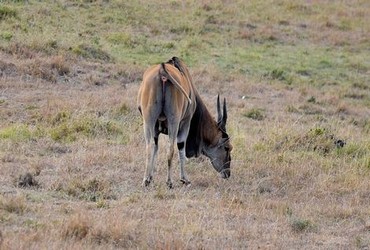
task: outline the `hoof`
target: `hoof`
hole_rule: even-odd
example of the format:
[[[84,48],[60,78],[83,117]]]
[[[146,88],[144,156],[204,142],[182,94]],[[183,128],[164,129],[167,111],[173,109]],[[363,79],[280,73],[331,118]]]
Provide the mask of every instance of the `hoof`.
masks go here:
[[[143,184],[141,184],[145,187],[148,187],[151,181],[151,178],[147,178],[143,180]]]
[[[173,188],[173,183],[168,181],[166,183],[168,188],[171,189]]]
[[[191,184],[191,182],[189,180],[185,179],[181,179],[180,181],[183,185],[190,186]]]

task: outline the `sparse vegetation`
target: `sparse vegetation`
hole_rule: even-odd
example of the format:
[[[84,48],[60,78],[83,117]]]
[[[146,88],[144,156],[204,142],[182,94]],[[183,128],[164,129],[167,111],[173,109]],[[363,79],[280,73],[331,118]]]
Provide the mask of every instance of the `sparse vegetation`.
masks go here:
[[[110,121],[104,121],[101,119],[89,117],[82,117],[75,120],[67,117],[63,117],[63,113],[59,113],[54,119],[56,119],[56,125],[51,128],[50,132],[50,136],[53,140],[58,141],[72,142],[78,139],[79,135],[88,137],[92,137],[103,136],[107,139],[117,139],[121,138],[123,143],[123,137],[127,136],[125,135],[123,130],[117,121],[112,120]],[[58,116],[61,115],[61,117]]]
[[[66,183],[61,183],[62,186],[58,188],[58,191],[63,191],[67,194],[74,197],[85,200],[95,202],[104,200],[109,199],[115,199],[115,197],[111,190],[110,184],[107,180],[103,180],[97,179],[86,180],[81,177],[70,180],[70,181]]]
[[[110,61],[111,59],[109,54],[98,48],[93,47],[84,44],[80,45],[79,45],[71,50],[79,56],[81,56],[84,58],[89,59],[93,59],[105,61]]]
[[[64,223],[64,227],[61,233],[62,238],[66,239],[71,238],[78,240],[81,240],[86,237],[91,229],[91,221],[89,220],[88,219],[86,215],[78,214],[76,215],[71,217],[68,221]]]
[[[262,109],[254,108],[250,110],[243,115],[251,119],[255,120],[259,120],[259,121],[264,119],[265,117],[263,113],[263,110]]]
[[[35,137],[37,133],[37,132],[32,131],[29,127],[22,124],[15,124],[8,127],[6,127],[1,130],[0,131],[0,138],[4,140],[7,139],[15,141],[24,141],[29,140]]]
[[[13,213],[21,215],[27,210],[27,204],[24,196],[20,195],[19,195],[12,197],[13,196],[8,197],[1,195],[0,198],[0,209],[9,213]]]
[[[155,0],[143,1],[97,0],[23,1],[1,1],[0,13],[0,249],[245,249],[269,248],[278,249],[368,249],[370,242],[370,135],[370,84],[369,80],[370,64],[370,7],[367,1],[256,1],[163,1]],[[207,106],[216,114],[215,97],[219,94],[227,99],[229,111],[227,128],[233,142],[231,180],[221,180],[205,158],[190,159],[185,167],[193,184],[188,188],[175,181],[173,191],[165,188],[166,168],[166,147],[160,146],[154,185],[147,189],[141,187],[145,161],[142,121],[136,106],[136,96],[143,72],[150,65],[168,60],[173,56],[181,57],[188,64],[195,83]],[[160,145],[166,145],[166,137],[160,137]],[[174,181],[178,173],[174,170]]]
[[[296,218],[294,219],[292,219],[291,226],[293,231],[299,233],[304,232],[310,230],[312,230],[314,227],[313,223],[309,220],[302,219]]]
[[[14,17],[16,17],[17,13],[16,10],[8,6],[4,5],[0,6],[0,22],[3,19]]]
[[[18,177],[17,184],[20,187],[27,187],[38,186],[38,184],[34,177],[35,176],[30,173],[27,173],[23,174]]]

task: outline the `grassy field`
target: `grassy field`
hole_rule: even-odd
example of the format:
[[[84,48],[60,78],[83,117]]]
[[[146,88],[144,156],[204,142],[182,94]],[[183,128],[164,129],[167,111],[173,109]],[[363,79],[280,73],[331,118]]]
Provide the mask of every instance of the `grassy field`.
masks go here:
[[[364,0],[322,1],[241,1],[214,1],[104,0],[0,1],[0,249],[286,249],[370,249],[370,3]],[[189,159],[186,168],[192,186],[184,188],[178,180],[179,172],[175,169],[175,186],[170,190],[166,188],[165,137],[161,138],[157,170],[153,185],[143,189],[141,182],[144,174],[145,148],[141,118],[136,106],[136,96],[143,72],[151,65],[168,60],[177,55],[187,63],[197,88],[210,110],[215,114],[217,93],[227,98],[229,110],[228,129],[234,147],[231,178],[227,180],[220,179],[206,158]]]

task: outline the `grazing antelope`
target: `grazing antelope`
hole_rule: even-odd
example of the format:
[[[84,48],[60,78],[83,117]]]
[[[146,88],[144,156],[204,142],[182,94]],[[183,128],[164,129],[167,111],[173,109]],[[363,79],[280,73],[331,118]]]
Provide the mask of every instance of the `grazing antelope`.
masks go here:
[[[139,110],[142,115],[144,124],[144,132],[146,144],[146,169],[143,182],[143,186],[148,186],[152,180],[155,167],[154,166],[158,148],[158,138],[160,133],[167,134],[169,138],[169,142],[167,158],[168,162],[167,183],[168,187],[172,189],[171,169],[175,143],[179,151],[180,171],[180,178],[181,182],[187,185],[191,183],[186,176],[184,169],[184,165],[187,157],[197,157],[202,154],[209,158],[216,171],[219,172],[222,178],[229,178],[231,158],[230,154],[232,147],[229,137],[226,131],[227,111],[225,98],[224,101],[222,114],[221,110],[219,95],[217,100],[218,122],[214,120],[198,93],[193,83],[186,65],[178,57],[174,57],[167,62],[153,66],[146,70],[143,76],[143,80],[138,93],[138,102]]]

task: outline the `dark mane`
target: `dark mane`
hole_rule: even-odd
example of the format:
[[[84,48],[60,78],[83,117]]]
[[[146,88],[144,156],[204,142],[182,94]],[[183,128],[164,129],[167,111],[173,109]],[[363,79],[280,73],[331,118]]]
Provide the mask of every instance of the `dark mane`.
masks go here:
[[[203,141],[202,133],[203,131],[202,125],[202,121],[203,115],[206,110],[206,108],[198,93],[195,94],[197,106],[192,118],[189,132],[186,143],[186,157],[190,158],[193,157],[198,157],[201,153]]]
[[[204,120],[210,117],[207,109],[205,105],[194,87],[194,91],[196,103],[196,109],[192,117],[189,132],[186,143],[186,157],[190,158],[193,157],[199,157],[202,152],[204,141],[203,135],[204,133],[203,129],[204,125]],[[190,83],[191,81],[189,73],[180,59],[176,57],[173,57],[167,62],[175,67],[187,78]]]
[[[178,69],[182,74],[185,74],[186,73],[181,63],[180,59],[176,57],[172,57],[169,61],[166,62],[172,65]]]

